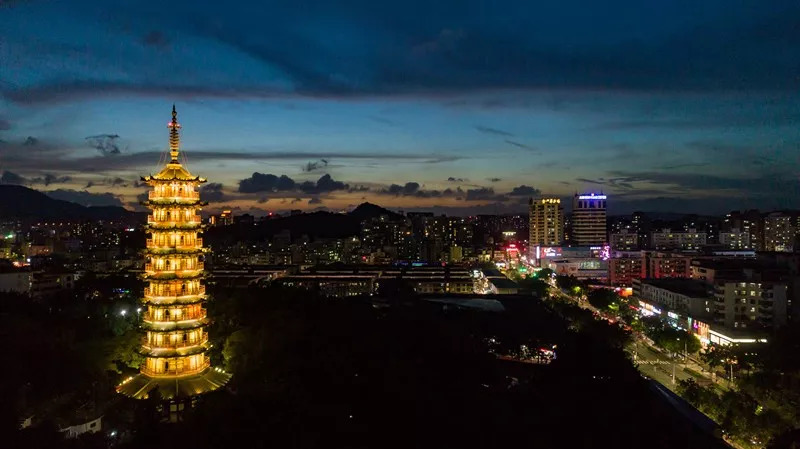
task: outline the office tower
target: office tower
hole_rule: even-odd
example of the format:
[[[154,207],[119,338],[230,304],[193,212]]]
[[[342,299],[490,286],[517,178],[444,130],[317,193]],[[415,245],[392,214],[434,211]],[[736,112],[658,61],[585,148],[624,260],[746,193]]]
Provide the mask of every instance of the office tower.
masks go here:
[[[707,236],[705,232],[698,232],[697,229],[689,228],[682,232],[673,232],[671,229],[667,228],[657,232],[653,232],[651,236],[652,242],[652,248],[659,250],[668,249],[694,250],[698,249],[707,244]]]
[[[141,178],[152,188],[145,204],[151,211],[147,221],[147,231],[150,235],[146,242],[146,261],[144,279],[150,284],[144,290],[141,324],[146,333],[140,349],[145,358],[139,374],[120,385],[118,391],[133,398],[144,399],[152,389],[157,388],[162,398],[179,401],[219,388],[231,377],[217,368],[212,370],[207,352],[209,345],[206,311],[202,304],[206,298],[204,282],[204,251],[202,239],[198,235],[202,227],[198,213],[202,205],[197,187],[207,181],[189,173],[178,160],[180,146],[177,114],[173,105],[172,119],[169,125],[170,160],[158,174]],[[181,407],[187,404],[180,402]]]
[[[785,252],[792,252],[794,247],[795,233],[795,229],[792,223],[792,217],[787,214],[779,212],[772,212],[764,218],[764,250],[768,251]]]
[[[561,244],[563,240],[564,230],[564,218],[563,209],[560,198],[549,197],[543,197],[529,200],[529,248],[533,248],[536,246],[557,246]]]
[[[570,244],[573,246],[600,246],[607,242],[606,230],[607,216],[606,212],[607,204],[607,197],[605,194],[585,193],[583,194],[575,194],[573,201],[572,223],[571,238]]]
[[[733,228],[749,234],[750,247],[756,250],[764,250],[764,220],[761,213],[757,210],[748,210],[744,212],[733,211],[726,215],[721,227],[722,232],[730,232]]]

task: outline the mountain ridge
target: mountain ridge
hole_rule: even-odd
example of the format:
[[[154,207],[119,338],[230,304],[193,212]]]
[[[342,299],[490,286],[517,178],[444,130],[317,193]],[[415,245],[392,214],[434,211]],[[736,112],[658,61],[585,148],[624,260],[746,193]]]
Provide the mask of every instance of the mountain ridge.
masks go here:
[[[115,221],[120,220],[128,220],[135,221],[144,219],[144,214],[133,212],[118,206],[86,206],[63,200],[52,198],[43,192],[18,185],[0,185],[0,217],[16,219],[33,220],[107,220]]]

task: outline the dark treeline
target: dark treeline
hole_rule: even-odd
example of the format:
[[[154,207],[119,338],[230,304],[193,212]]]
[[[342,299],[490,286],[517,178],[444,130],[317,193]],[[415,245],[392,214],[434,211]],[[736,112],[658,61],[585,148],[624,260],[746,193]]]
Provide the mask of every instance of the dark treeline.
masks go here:
[[[17,433],[18,440],[37,447],[121,447],[125,448],[196,447],[344,447],[353,448],[392,447],[481,448],[522,443],[536,447],[576,448],[635,447],[712,447],[718,441],[701,433],[651,392],[622,349],[628,335],[620,329],[593,319],[590,313],[565,303],[546,304],[529,296],[504,300],[505,313],[458,309],[399,295],[378,307],[366,299],[326,300],[306,291],[255,287],[237,290],[216,289],[208,306],[215,319],[211,329],[213,363],[235,374],[226,389],[209,394],[177,424],[160,423],[154,415],[155,402],[117,398],[108,411],[106,428],[120,430],[115,440],[96,436],[61,442],[44,428]],[[489,350],[512,351],[523,345],[534,349],[556,347],[557,358],[548,366],[497,360]],[[77,357],[77,348],[61,358]],[[41,365],[54,354],[42,355]],[[69,373],[66,381],[79,382]]]

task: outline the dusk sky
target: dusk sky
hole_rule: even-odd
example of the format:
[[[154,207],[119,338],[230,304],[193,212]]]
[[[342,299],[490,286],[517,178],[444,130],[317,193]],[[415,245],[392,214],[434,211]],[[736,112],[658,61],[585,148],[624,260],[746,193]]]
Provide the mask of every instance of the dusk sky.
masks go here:
[[[718,213],[740,208],[800,208],[800,1],[640,1],[480,2],[468,0],[424,1],[230,2],[85,0],[0,2],[0,168],[2,183],[27,185],[63,199],[133,208],[144,189],[136,180],[155,171],[167,147],[167,126],[173,102],[177,105],[187,168],[209,180],[204,197],[211,210],[237,206],[240,211],[345,210],[366,200],[392,209],[423,210],[458,214],[525,211],[528,197],[541,193],[566,197],[578,191],[605,191],[611,212],[652,211]]]

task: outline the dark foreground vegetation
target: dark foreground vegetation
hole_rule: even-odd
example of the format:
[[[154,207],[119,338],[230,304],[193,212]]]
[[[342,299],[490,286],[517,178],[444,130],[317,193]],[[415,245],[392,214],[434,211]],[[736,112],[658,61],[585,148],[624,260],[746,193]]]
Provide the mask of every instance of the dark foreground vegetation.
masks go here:
[[[121,299],[79,298],[55,311],[47,304],[30,304],[25,308],[3,306],[3,324],[25,322],[4,328],[2,348],[13,347],[19,370],[3,387],[18,392],[13,411],[42,409],[49,399],[81,390],[104,409],[104,432],[72,440],[63,439],[51,421],[17,432],[13,412],[3,425],[17,447],[110,447],[133,448],[216,447],[481,448],[523,444],[535,447],[574,448],[629,448],[716,447],[720,440],[703,433],[650,390],[622,349],[629,336],[618,328],[594,319],[591,314],[567,303],[544,303],[529,296],[503,300],[505,312],[485,312],[428,302],[406,295],[377,302],[366,299],[326,300],[308,292],[270,288],[216,290],[208,308],[215,321],[211,329],[214,363],[235,374],[227,389],[207,395],[176,424],[160,423],[155,412],[156,400],[134,401],[113,395],[112,385],[127,375],[136,361],[120,356],[130,331],[87,319],[99,328],[89,331],[71,307],[106,307],[113,312]],[[517,353],[523,346],[528,352],[555,348],[556,359],[548,365],[498,360],[494,353]],[[98,344],[101,336],[118,339],[112,349]],[[35,328],[36,339],[28,338]]]

